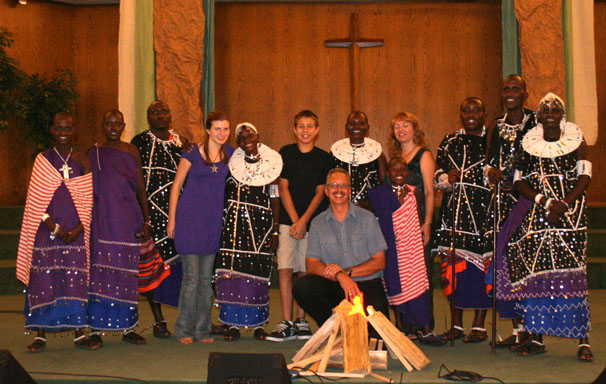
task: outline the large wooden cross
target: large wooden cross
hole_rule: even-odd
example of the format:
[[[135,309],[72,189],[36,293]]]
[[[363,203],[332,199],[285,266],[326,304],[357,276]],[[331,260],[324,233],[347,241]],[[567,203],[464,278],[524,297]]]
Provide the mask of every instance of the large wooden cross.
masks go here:
[[[334,48],[350,48],[350,77],[351,105],[352,111],[359,110],[360,71],[360,48],[379,47],[384,45],[384,39],[364,38],[360,37],[360,30],[359,13],[352,13],[350,17],[350,34],[348,38],[325,40],[325,47]]]

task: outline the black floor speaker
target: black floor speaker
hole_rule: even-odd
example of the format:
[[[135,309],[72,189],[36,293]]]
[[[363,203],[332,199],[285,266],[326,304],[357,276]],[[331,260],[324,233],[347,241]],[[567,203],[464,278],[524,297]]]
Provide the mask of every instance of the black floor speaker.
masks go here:
[[[597,378],[590,384],[606,384],[606,367]]]
[[[225,353],[211,352],[209,358],[207,384],[290,384],[291,380],[282,354],[257,354],[235,353]]]
[[[0,349],[0,384],[36,384],[36,382],[24,369],[8,350]]]

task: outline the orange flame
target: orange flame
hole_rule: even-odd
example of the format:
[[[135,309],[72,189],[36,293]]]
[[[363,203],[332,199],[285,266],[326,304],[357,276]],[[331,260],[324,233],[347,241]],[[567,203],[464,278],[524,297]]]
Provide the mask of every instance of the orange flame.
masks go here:
[[[351,309],[348,314],[348,315],[352,315],[356,313],[359,313],[366,318],[363,305],[363,295],[361,292],[360,294],[354,297],[352,301],[353,301]]]

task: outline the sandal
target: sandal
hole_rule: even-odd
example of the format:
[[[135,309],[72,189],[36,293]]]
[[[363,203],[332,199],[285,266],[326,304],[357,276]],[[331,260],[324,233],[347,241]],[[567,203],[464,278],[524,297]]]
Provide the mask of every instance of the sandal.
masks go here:
[[[38,336],[34,338],[34,342],[25,348],[28,353],[36,353],[44,351],[46,347],[46,339]]]
[[[545,353],[546,351],[544,344],[544,343],[540,342],[536,340],[532,340],[532,341],[526,344],[526,346],[518,350],[518,355],[520,356],[527,357],[539,354]]]
[[[253,334],[255,339],[260,340],[264,340],[267,338],[268,334],[265,332],[263,327],[256,327]]]
[[[157,322],[154,323],[153,328],[153,335],[157,338],[167,338],[171,336],[170,332],[167,328],[167,322],[164,320]]]
[[[232,326],[224,333],[223,337],[225,341],[235,341],[239,339],[240,337],[240,331],[238,327]]]
[[[517,339],[516,343],[510,346],[510,350],[514,352],[524,348],[533,340],[531,336],[528,332],[523,331],[518,333]]]
[[[100,332],[91,332],[89,335],[88,340],[92,343],[94,343],[98,345],[98,347],[97,349],[102,347],[103,345],[103,341]]]
[[[184,338],[179,338],[178,341],[181,344],[187,345],[189,344],[193,344],[194,340],[192,337],[182,337]]]
[[[593,362],[593,354],[590,348],[590,344],[579,344],[578,347],[577,355],[577,359],[582,362]]]
[[[96,350],[102,347],[102,341],[91,338],[87,338],[87,336],[83,334],[78,337],[74,339],[74,344],[76,348],[84,349],[89,350]]]
[[[229,331],[229,326],[225,324],[213,324],[211,330],[210,334],[213,335],[218,335],[227,333],[228,329]]]
[[[441,346],[446,344],[446,342],[436,335],[431,331],[424,335],[423,336],[422,331],[419,330],[417,334],[417,338],[421,344],[429,346]]]
[[[516,344],[517,336],[513,334],[506,338],[507,339],[497,341],[495,344],[495,348],[500,349],[506,348],[510,348],[512,345]],[[494,341],[490,341],[488,345],[492,347]],[[499,338],[500,339],[500,335]]]
[[[485,328],[477,327],[473,327],[472,330],[463,340],[464,343],[479,343],[485,341],[487,338],[487,332]]]
[[[464,337],[464,328],[455,325],[455,326],[442,334],[438,335],[439,338],[446,341],[446,340],[450,340],[452,336],[451,336],[454,331],[454,339],[459,339]]]
[[[122,341],[125,342],[138,345],[146,344],[146,339],[140,335],[135,332],[131,329],[124,333],[122,337]]]

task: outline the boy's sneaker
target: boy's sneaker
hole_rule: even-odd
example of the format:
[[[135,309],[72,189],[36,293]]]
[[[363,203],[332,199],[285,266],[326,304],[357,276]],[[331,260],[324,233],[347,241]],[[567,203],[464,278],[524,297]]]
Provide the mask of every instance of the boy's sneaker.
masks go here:
[[[269,334],[266,338],[266,340],[276,342],[280,342],[297,339],[296,329],[292,322],[284,320],[278,324],[272,333]]]
[[[303,340],[309,339],[312,337],[312,333],[310,329],[309,323],[303,318],[299,318],[294,321],[294,326],[296,329],[296,335],[297,339],[305,339]]]

